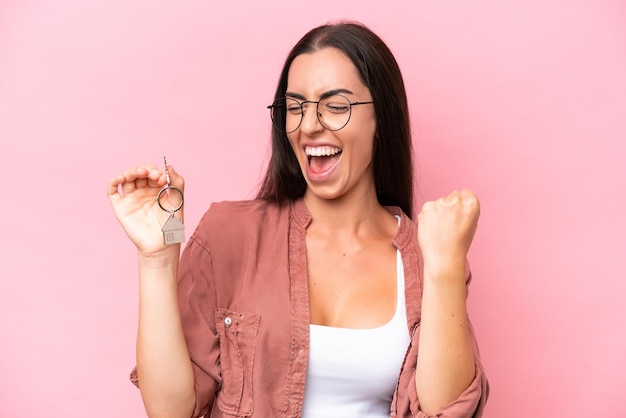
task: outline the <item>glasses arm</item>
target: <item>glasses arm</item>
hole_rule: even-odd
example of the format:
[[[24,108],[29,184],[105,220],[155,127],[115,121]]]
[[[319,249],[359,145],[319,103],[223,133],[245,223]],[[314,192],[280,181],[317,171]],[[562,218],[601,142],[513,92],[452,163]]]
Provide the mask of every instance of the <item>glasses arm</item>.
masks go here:
[[[360,102],[356,101],[358,102],[351,102],[350,105],[353,106],[367,104],[372,104],[375,102],[371,101]]]

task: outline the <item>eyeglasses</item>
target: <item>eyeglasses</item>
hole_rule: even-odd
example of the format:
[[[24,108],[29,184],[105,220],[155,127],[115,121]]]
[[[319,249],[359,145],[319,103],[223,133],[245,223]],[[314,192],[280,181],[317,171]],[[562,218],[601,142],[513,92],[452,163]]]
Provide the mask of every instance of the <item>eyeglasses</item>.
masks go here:
[[[297,130],[301,124],[308,104],[316,104],[316,115],[321,125],[326,129],[332,131],[338,131],[347,125],[350,119],[352,110],[352,106],[375,103],[373,101],[361,102],[351,102],[346,96],[336,94],[317,101],[299,101],[293,98],[288,97],[279,99],[269,106],[271,119],[275,127],[286,133],[291,133]]]

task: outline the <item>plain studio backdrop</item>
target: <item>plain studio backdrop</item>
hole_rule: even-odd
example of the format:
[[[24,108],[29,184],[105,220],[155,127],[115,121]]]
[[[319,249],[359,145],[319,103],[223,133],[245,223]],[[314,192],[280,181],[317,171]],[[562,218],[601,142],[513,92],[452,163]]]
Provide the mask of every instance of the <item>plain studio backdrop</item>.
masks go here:
[[[350,18],[367,24],[387,42],[403,69],[410,105],[419,186],[418,205],[465,186],[476,191],[482,200],[482,215],[470,258],[474,274],[469,305],[492,390],[486,413],[487,418],[626,416],[626,220],[626,2],[609,0],[343,1],[288,2],[139,1],[3,0],[0,4],[0,249],[0,417],[144,417],[140,394],[126,379],[134,363],[137,304],[136,253],[116,223],[104,192],[107,179],[131,166],[144,163],[162,165],[161,153],[186,177],[186,223],[189,236],[211,201],[253,198],[267,162],[270,122],[266,106],[271,103],[280,67],[290,47],[310,28],[329,21]]]

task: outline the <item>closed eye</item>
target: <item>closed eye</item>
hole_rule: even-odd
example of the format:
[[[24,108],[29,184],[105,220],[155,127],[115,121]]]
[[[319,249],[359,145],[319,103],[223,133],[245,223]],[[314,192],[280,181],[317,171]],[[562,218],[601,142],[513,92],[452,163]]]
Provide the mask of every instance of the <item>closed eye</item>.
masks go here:
[[[342,103],[325,103],[323,109],[332,113],[339,114],[344,113],[349,111],[350,106],[348,106]]]
[[[292,105],[287,107],[287,111],[292,114],[300,114],[302,113],[302,109],[301,106],[297,105]]]

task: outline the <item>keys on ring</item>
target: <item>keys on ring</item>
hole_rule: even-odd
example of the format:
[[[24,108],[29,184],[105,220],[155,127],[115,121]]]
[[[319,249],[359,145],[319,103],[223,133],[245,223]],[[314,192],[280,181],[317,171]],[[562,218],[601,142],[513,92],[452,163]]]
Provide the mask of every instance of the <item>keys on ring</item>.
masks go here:
[[[163,154],[167,184],[159,191],[157,198],[157,203],[162,210],[169,213],[170,215],[162,228],[164,244],[178,244],[185,241],[184,230],[184,225],[181,219],[175,215],[182,207],[184,203],[184,198],[182,190],[170,184],[170,178],[165,154]],[[163,199],[167,196],[167,202]]]

